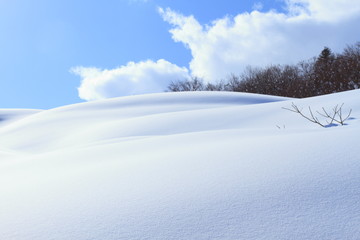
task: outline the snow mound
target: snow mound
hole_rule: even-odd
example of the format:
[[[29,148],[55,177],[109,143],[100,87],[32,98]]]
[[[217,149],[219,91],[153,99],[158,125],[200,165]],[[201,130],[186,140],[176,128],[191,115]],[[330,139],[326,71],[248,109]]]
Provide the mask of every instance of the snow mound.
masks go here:
[[[291,99],[248,94],[203,92],[155,94],[114,99],[73,105],[44,111],[0,127],[0,149],[15,154],[0,155],[0,240],[52,239],[127,239],[131,240],[150,239],[158,240],[247,239],[285,240],[290,239],[337,239],[358,240],[360,235],[360,158],[358,153],[360,125],[360,90],[304,99]],[[292,102],[305,109],[310,106],[315,110],[344,103],[344,112],[352,108],[352,119],[344,126],[322,128],[282,108],[291,106]]]
[[[215,121],[207,122],[203,117],[213,117],[218,114],[216,110],[232,107],[280,101],[288,99],[286,98],[260,95],[256,94],[213,92],[186,92],[182,93],[167,93],[118,98],[94,102],[71,105],[45,111],[0,129],[0,146],[11,150],[35,152],[51,151],[70,147],[74,148],[107,140],[134,137],[142,137],[152,135],[164,135],[196,131],[211,130],[215,127],[223,127],[224,123]]]

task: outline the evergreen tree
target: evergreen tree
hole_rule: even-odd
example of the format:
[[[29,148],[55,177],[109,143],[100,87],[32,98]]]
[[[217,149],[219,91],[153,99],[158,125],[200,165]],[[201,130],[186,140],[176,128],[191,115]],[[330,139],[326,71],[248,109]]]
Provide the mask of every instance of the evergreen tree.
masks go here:
[[[325,47],[320,54],[317,59],[315,63],[314,70],[314,80],[315,94],[318,95],[327,94],[333,92],[334,88],[335,77],[335,70],[334,66],[336,58],[334,54],[332,52],[330,48],[326,47]]]

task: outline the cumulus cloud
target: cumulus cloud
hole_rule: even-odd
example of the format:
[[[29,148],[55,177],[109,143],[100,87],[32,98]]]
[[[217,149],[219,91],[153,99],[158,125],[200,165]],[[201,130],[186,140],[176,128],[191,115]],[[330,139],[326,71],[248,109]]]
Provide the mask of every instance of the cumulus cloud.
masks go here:
[[[296,9],[302,9],[303,13],[307,13],[308,17],[312,18],[315,21],[321,21],[332,22],[334,23],[343,21],[351,18],[355,16],[359,16],[360,12],[360,2],[352,0],[330,0],[332,1],[326,0],[286,0],[287,6],[290,12]]]
[[[193,16],[186,16],[170,9],[159,8],[159,12],[164,20],[172,26],[170,32],[174,41],[183,43],[191,52],[192,58],[189,64],[190,70],[163,60],[154,61],[130,62],[126,65],[115,69],[105,69],[82,67],[75,67],[71,71],[82,78],[81,84],[78,89],[80,98],[87,100],[94,100],[128,95],[159,92],[164,91],[170,82],[189,78],[193,76],[200,77],[209,82],[215,82],[225,78],[231,74],[241,74],[247,66],[266,66],[272,64],[291,64],[317,56],[325,45],[336,51],[341,51],[346,45],[359,41],[360,31],[360,1],[348,0],[283,0],[286,11],[280,12],[273,10],[263,12],[261,1],[254,4],[252,12],[246,12],[217,19],[206,25],[202,24]],[[149,0],[128,0],[132,2],[146,2]]]
[[[285,14],[274,11],[262,12],[255,10],[249,13],[241,13],[233,17],[228,16],[214,21],[207,25],[200,24],[194,16],[185,16],[170,9],[159,8],[159,12],[165,21],[172,25],[170,32],[174,41],[181,42],[191,51],[192,57],[190,68],[192,75],[201,77],[208,81],[216,81],[225,77],[232,73],[236,74],[242,72],[246,66],[265,66],[271,64],[295,63],[317,55],[325,45],[335,50],[340,50],[348,44],[358,41],[360,20],[360,2],[352,0],[285,0],[286,8]]]
[[[156,62],[149,60],[136,63],[134,62],[130,62],[126,65],[113,69],[104,69],[85,67],[75,67],[71,69],[71,72],[78,75],[82,78],[81,84],[78,90],[80,98],[88,101],[129,95],[150,93],[163,92],[171,81],[188,79],[190,77],[187,69],[183,67],[180,67],[165,60],[161,59]]]

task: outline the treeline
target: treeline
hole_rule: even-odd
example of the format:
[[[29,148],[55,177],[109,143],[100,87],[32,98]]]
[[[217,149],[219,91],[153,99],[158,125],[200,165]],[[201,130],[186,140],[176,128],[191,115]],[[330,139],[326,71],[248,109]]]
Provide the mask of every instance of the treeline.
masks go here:
[[[256,93],[281,96],[301,98],[326,94],[355,89],[360,88],[360,42],[345,48],[342,53],[335,54],[329,48],[325,47],[319,55],[319,56],[309,60],[301,62],[295,65],[273,65],[263,68],[248,67],[242,75],[231,75],[225,80],[220,81],[216,84],[212,83],[204,83],[204,81],[196,77],[190,80],[172,82],[168,87],[168,91],[178,92],[179,91],[230,91]]]

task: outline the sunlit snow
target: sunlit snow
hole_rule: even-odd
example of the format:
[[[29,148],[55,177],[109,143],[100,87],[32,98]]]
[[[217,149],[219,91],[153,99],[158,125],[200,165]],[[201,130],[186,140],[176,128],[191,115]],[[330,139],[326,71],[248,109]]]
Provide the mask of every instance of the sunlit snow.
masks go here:
[[[335,94],[304,99],[293,99],[253,94],[216,92],[168,93],[126,97],[66,106],[48,110],[0,110],[0,240],[36,240],[63,239],[86,240],[94,239],[115,240],[121,239],[136,240],[145,239],[164,240],[179,239],[183,240],[294,239],[347,239],[356,240],[360,238],[360,158],[359,154],[360,112],[360,90],[356,90]],[[283,108],[291,106],[292,102],[306,110],[309,105],[314,110],[329,109],[344,102],[344,113],[352,108],[352,115],[345,126],[323,128]]]

